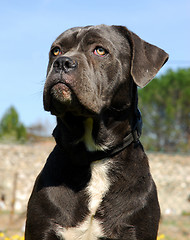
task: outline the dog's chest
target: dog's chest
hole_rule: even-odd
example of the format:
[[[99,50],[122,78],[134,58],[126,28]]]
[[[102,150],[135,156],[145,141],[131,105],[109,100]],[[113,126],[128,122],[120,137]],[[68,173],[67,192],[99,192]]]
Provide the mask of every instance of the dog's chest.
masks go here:
[[[64,228],[58,227],[57,231],[57,235],[63,240],[96,240],[100,238],[100,237],[104,237],[104,234],[102,229],[101,224],[98,220],[94,218],[94,216],[103,199],[103,198],[109,189],[110,185],[110,181],[108,177],[109,165],[108,161],[99,161],[92,163],[91,167],[92,173],[91,179],[86,189],[90,197],[88,206],[90,213],[83,222],[82,222],[75,227],[66,229]]]

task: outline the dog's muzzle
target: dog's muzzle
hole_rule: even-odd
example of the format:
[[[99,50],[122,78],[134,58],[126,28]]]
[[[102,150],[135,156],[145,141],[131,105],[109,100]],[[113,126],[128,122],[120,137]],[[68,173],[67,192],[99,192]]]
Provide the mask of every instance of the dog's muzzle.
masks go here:
[[[47,77],[46,83],[44,89],[44,107],[46,111],[51,111],[53,115],[54,114],[56,115],[61,112],[68,107],[74,102],[75,102],[75,97],[72,90],[70,85],[67,83],[67,79],[72,79],[73,74],[72,73],[77,69],[78,63],[77,61],[65,56],[60,56],[54,61],[49,77]]]

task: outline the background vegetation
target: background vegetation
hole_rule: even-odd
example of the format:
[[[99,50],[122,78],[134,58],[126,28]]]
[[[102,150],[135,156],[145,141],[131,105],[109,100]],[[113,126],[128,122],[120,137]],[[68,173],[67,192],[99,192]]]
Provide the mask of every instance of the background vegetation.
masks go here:
[[[186,69],[180,69],[176,71],[170,70],[163,75],[159,77],[154,79],[151,83],[144,88],[139,90],[139,108],[142,113],[144,126],[143,129],[142,141],[146,149],[150,150],[163,151],[189,151],[190,145],[190,68]]]
[[[19,116],[16,110],[12,105],[6,112],[2,118],[0,122],[0,139],[6,141],[16,141],[25,142],[26,140],[27,132],[25,127],[24,124],[21,123],[19,119]]]

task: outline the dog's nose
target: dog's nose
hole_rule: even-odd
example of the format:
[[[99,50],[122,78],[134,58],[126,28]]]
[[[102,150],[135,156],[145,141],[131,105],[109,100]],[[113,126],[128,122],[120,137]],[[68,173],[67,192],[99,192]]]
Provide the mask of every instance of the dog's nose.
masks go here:
[[[67,72],[74,70],[77,66],[77,61],[72,59],[68,57],[63,56],[61,57],[60,57],[57,59],[56,60],[53,65],[53,66],[56,71],[61,71],[62,69],[65,73],[69,73]]]

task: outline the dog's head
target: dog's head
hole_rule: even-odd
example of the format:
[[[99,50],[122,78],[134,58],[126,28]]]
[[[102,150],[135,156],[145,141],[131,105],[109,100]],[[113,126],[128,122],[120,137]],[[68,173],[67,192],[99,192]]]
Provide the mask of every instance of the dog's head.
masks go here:
[[[118,108],[125,106],[130,106],[132,97],[131,89],[133,85],[143,87],[151,81],[159,70],[168,59],[168,54],[159,48],[144,41],[126,28],[121,26],[112,26],[101,25],[97,26],[78,27],[70,29],[61,34],[52,45],[49,55],[49,63],[47,73],[47,78],[44,89],[44,108],[57,116],[63,116],[67,111],[77,115],[85,115],[87,116],[100,113],[102,109],[111,107]]]

